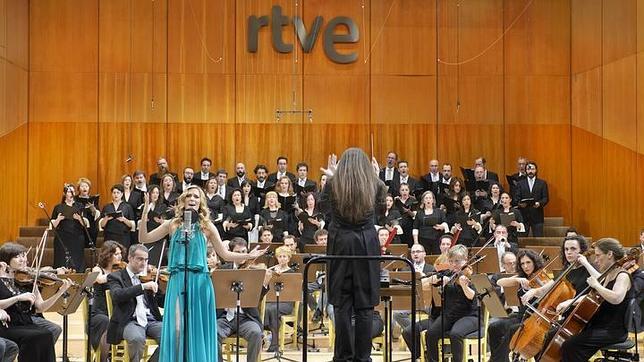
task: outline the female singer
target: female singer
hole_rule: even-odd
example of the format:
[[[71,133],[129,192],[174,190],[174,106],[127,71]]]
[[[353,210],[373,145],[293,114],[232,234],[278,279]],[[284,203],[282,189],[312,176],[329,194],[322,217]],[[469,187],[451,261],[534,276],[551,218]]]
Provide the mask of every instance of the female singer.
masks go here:
[[[299,206],[297,196],[293,190],[292,182],[290,178],[286,176],[279,179],[275,187],[275,191],[277,192],[278,198],[281,208],[288,216],[286,223],[285,230],[287,230],[289,234],[294,235],[297,229],[297,225],[295,215],[295,213]]]
[[[90,342],[94,350],[100,346],[100,352],[101,362],[107,361],[110,347],[106,340],[106,332],[108,327],[109,321],[105,292],[108,288],[107,279],[107,275],[118,269],[121,263],[124,250],[123,246],[114,241],[106,240],[100,248],[98,258],[98,264],[91,270],[94,272],[100,272],[94,284],[94,301],[91,312],[90,320],[91,338]]]
[[[248,181],[244,180],[241,184],[241,188],[243,197],[242,199],[244,204],[249,208],[251,213],[253,216],[259,213],[259,206],[257,197],[252,193],[252,186]]]
[[[452,229],[452,233],[455,234],[457,230],[460,230],[459,238],[456,243],[465,245],[468,247],[474,246],[479,237],[482,227],[480,223],[480,212],[476,209],[472,207],[472,203],[471,196],[466,192],[461,199],[462,209],[455,212],[454,221]]]
[[[127,249],[131,243],[131,238],[130,231],[134,231],[136,226],[134,221],[135,217],[134,212],[129,204],[122,201],[124,189],[122,185],[117,184],[111,187],[112,202],[104,206],[102,212],[102,217],[99,221],[99,225],[104,231],[104,239],[117,241]]]
[[[51,307],[68,289],[73,284],[65,278],[56,293],[46,300],[42,299],[38,288],[33,288],[34,292],[23,292],[17,284],[14,277],[14,271],[27,268],[27,251],[25,247],[18,244],[7,242],[0,247],[0,309],[4,309],[9,315],[10,321],[0,326],[0,337],[6,338],[15,342],[20,348],[18,362],[55,362],[54,339],[50,331],[33,323],[32,316],[36,313],[41,313]]]
[[[503,192],[500,197],[501,208],[493,213],[493,215],[489,222],[490,230],[494,230],[495,226],[502,223],[502,214],[510,220],[511,220],[506,226],[508,233],[508,242],[518,245],[518,233],[522,233],[525,232],[522,215],[518,209],[511,206],[512,199],[508,193]]]
[[[500,200],[500,196],[503,191],[502,187],[499,183],[495,181],[491,181],[490,184],[487,197],[478,199],[474,201],[474,206],[483,213],[482,218],[482,222],[491,217],[493,212],[501,208]]]
[[[402,228],[400,225],[401,215],[397,208],[395,208],[394,203],[394,198],[391,194],[387,194],[385,201],[385,206],[376,211],[378,215],[378,221],[377,229],[384,228],[391,233],[395,228],[397,235],[393,238],[392,242],[397,244],[401,242],[399,237],[403,232]]]
[[[89,231],[90,240],[86,240],[86,244],[95,246],[98,233],[98,227],[97,222],[100,217],[100,211],[97,209],[99,200],[98,201],[99,195],[90,196],[91,182],[88,178],[81,177],[77,182],[77,191],[78,189],[77,201],[84,205],[83,216],[89,221],[88,233]]]
[[[595,261],[599,269],[595,269],[583,255],[579,255],[579,261],[591,275],[587,280],[589,286],[594,289],[604,300],[585,328],[578,334],[573,336],[564,342],[561,348],[562,362],[578,362],[587,361],[600,349],[605,346],[625,341],[628,336],[628,332],[625,323],[625,317],[629,303],[634,294],[631,288],[631,277],[623,268],[616,268],[608,273],[602,284],[598,280],[599,276],[606,271],[618,260],[624,256],[624,251],[618,240],[611,238],[602,238],[595,244]]]
[[[314,235],[317,230],[324,228],[325,222],[322,217],[317,211],[317,201],[315,195],[310,192],[304,195],[306,203],[305,208],[300,211],[298,215],[298,228],[301,236],[299,242],[300,246],[300,250],[303,250],[303,246],[307,244],[315,244]]]
[[[518,313],[511,313],[507,318],[500,318],[490,323],[488,331],[491,355],[490,361],[493,362],[509,361],[509,344],[514,334],[523,321],[524,314],[528,307],[524,304],[519,309]],[[520,299],[530,288],[530,279],[534,277],[536,272],[540,271],[544,265],[543,259],[536,253],[532,250],[521,250],[518,255],[519,265],[518,275],[497,280],[497,285],[501,287],[513,287],[518,286],[517,294]]]
[[[168,208],[173,208],[176,204],[177,199],[179,195],[175,190],[175,180],[172,174],[168,173],[161,178],[162,196],[162,200]]]
[[[318,193],[321,193],[326,185],[328,178],[329,177],[325,174],[321,174],[318,184]]]
[[[450,337],[450,348],[453,356],[452,360],[456,362],[463,362],[463,341],[464,337],[475,331],[478,326],[475,292],[472,288],[468,277],[461,272],[466,265],[468,256],[467,248],[463,245],[455,245],[448,251],[449,265],[454,276],[450,277],[445,276],[440,279],[435,275],[429,278],[432,284],[442,283],[444,287],[443,292],[445,301],[450,301],[442,307],[441,315],[434,319],[427,330],[426,339],[429,361],[434,362],[438,361],[438,342],[443,331],[445,337]]]
[[[224,218],[223,227],[227,234],[227,238],[231,239],[234,237],[241,237],[248,243],[248,232],[254,227],[253,220],[254,219],[249,207],[242,203],[242,192],[239,188],[232,191],[231,198],[231,204],[225,205],[223,210]]]
[[[413,224],[416,213],[413,209],[417,203],[416,199],[412,196],[410,196],[410,189],[408,184],[404,183],[400,184],[399,192],[400,196],[396,196],[394,200],[398,210],[401,215],[400,224],[403,233],[400,236],[401,241],[410,247],[414,243],[412,235]]]
[[[133,186],[133,182],[132,177],[128,174],[126,174],[121,177],[121,184],[123,185],[124,189],[123,197],[123,201],[130,203],[130,197],[132,192]],[[136,206],[132,205],[130,205],[134,208]]]
[[[267,302],[265,307],[264,322],[264,327],[270,330],[272,336],[270,345],[267,350],[267,352],[273,352],[277,351],[279,340],[279,329],[281,316],[291,314],[294,308],[294,302],[280,302],[279,309],[279,318],[277,314],[277,302]],[[280,275],[287,272],[293,272],[289,264],[292,254],[291,248],[284,246],[280,246],[275,251],[275,257],[277,260],[277,264],[269,269],[273,270],[273,275]]]
[[[161,225],[168,218],[168,209],[165,203],[161,199],[159,185],[149,185],[148,190],[149,200],[147,229],[150,231],[155,229]],[[167,248],[164,252],[163,257],[160,255],[163,248],[163,242],[167,240],[167,238],[163,238],[155,241],[148,248],[149,253],[148,256],[151,264],[157,265],[161,257],[164,258],[161,265],[166,265],[167,263],[166,257],[167,253]],[[139,220],[139,230],[140,226],[141,220]]]
[[[211,220],[216,227],[221,236],[225,233],[222,226],[223,218],[223,208],[226,203],[224,199],[219,195],[218,189],[218,185],[216,176],[211,175],[210,179],[206,181],[204,186],[206,198]]]
[[[284,236],[288,235],[287,227],[288,219],[287,213],[281,209],[281,205],[278,200],[278,194],[274,191],[269,191],[266,195],[264,209],[259,213],[262,220],[262,229],[270,229],[273,234],[273,242],[282,242]]]
[[[335,155],[329,156],[328,168],[323,170],[329,176],[329,180],[320,198],[320,207],[326,215],[331,214],[327,251],[329,255],[364,255],[377,256],[381,254],[373,217],[376,205],[382,206],[386,195],[386,187],[378,177],[379,167],[375,159],[370,163],[368,156],[359,148],[349,148],[344,153],[338,163]],[[334,361],[366,361],[370,360],[374,307],[379,304],[380,264],[377,260],[369,261],[356,261],[334,260],[327,263],[328,301],[334,308],[336,335],[335,333]],[[355,321],[355,329],[352,328],[352,317]]]
[[[257,248],[246,254],[234,253],[227,250],[222,241],[217,230],[210,220],[205,195],[199,186],[193,185],[188,187],[178,199],[175,214],[183,216],[185,211],[190,211],[193,215],[193,230],[190,234],[187,263],[185,257],[186,249],[183,243],[184,234],[181,229],[182,221],[180,217],[165,221],[155,230],[148,232],[147,225],[149,198],[144,196],[144,210],[141,227],[139,231],[139,240],[145,244],[170,235],[168,259],[168,269],[171,275],[166,290],[164,315],[160,348],[160,361],[180,361],[191,362],[214,361],[218,358],[218,347],[214,289],[211,282],[206,259],[206,250],[208,241],[212,244],[217,254],[226,260],[237,263],[258,257],[264,253]],[[183,296],[184,280],[186,271],[184,267],[188,269],[186,289],[191,302],[191,306],[183,306]],[[187,361],[183,359],[183,333],[187,333],[189,355]],[[184,331],[182,323],[185,307],[190,308],[188,330]]]
[[[439,208],[435,208],[435,201],[433,192],[426,191],[422,194],[420,206],[413,223],[413,228],[412,232],[414,244],[421,244],[426,250],[435,255],[440,253],[439,242],[439,237],[443,234],[449,231],[449,227],[446,221],[445,213]]]
[[[82,204],[75,201],[75,189],[73,185],[69,184],[65,184],[61,203],[56,205],[52,213],[52,217],[51,226],[55,227],[54,256],[54,267],[64,266],[68,268],[72,268],[80,271],[85,269],[84,253],[85,241],[87,237],[89,222],[82,216],[84,208]]]

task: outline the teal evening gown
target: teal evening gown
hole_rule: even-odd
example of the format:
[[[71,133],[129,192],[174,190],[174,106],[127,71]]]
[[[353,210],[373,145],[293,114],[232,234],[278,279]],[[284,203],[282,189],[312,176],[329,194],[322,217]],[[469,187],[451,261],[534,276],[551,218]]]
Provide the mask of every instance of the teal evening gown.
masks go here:
[[[217,361],[218,357],[217,348],[218,348],[215,297],[206,260],[206,238],[196,223],[189,243],[188,268],[188,303],[189,307],[188,324],[188,361],[197,362],[204,362]],[[164,305],[164,313],[160,349],[160,362],[167,362],[183,361],[184,320],[183,315],[183,298],[182,294],[184,281],[183,269],[185,257],[185,250],[181,228],[177,228],[169,243],[168,268],[171,275],[167,286]],[[179,324],[177,329],[177,319]]]

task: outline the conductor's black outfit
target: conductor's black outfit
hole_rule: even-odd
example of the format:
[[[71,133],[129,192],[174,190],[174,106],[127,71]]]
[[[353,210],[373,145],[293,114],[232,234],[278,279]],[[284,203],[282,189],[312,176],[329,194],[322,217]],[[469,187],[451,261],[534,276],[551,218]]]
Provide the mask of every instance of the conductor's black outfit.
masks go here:
[[[374,307],[379,304],[380,268],[378,260],[368,261],[355,261],[335,260],[327,263],[328,278],[329,302],[334,308],[336,334],[333,361],[370,361],[372,326]],[[321,209],[330,213],[329,237],[327,247],[327,255],[348,255],[352,256],[365,255],[380,256],[380,249],[377,235],[374,225],[374,216],[372,212],[368,213],[363,219],[356,222],[351,222],[337,213],[331,185],[327,184],[321,195],[320,204]],[[377,199],[377,203],[384,204],[386,186],[381,183]],[[352,316],[355,316],[355,334],[352,325]]]

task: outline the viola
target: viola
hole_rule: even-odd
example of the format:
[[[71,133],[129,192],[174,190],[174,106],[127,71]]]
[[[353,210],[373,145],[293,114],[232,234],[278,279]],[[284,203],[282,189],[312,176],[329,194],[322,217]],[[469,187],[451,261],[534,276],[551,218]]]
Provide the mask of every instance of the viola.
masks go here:
[[[32,285],[37,278],[37,283],[39,287],[51,287],[62,284],[63,280],[54,273],[42,271],[38,272],[34,269],[30,268],[22,268],[14,271],[14,278],[17,284],[25,286]]]
[[[112,265],[112,270],[115,271],[124,270],[127,266],[127,262],[123,261],[121,261]]]
[[[561,347],[563,343],[571,337],[581,332],[599,309],[604,299],[596,290],[588,286],[575,300],[583,298],[574,308],[562,324],[558,326],[557,331],[544,350],[540,357],[540,361],[545,362],[556,362],[561,360]],[[611,271],[623,266],[629,262],[637,261],[640,255],[640,248],[632,248],[627,255],[622,258],[609,267],[598,279],[600,283],[604,282]],[[636,264],[626,270],[629,274],[640,268]],[[575,305],[573,300],[571,306]]]

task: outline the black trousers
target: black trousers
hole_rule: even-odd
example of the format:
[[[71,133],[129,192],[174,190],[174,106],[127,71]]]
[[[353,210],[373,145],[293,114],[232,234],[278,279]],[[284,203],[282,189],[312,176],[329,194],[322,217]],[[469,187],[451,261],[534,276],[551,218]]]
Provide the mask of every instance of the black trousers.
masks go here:
[[[373,332],[373,317],[374,311],[373,307],[357,309],[353,307],[352,299],[348,299],[346,302],[340,305],[334,305],[334,320],[336,331],[334,345],[334,362],[345,361],[371,361],[371,339]],[[354,318],[355,324],[355,330],[352,325],[352,317]]]
[[[500,318],[491,322],[488,327],[488,341],[491,353],[490,362],[509,362],[509,344],[514,334],[521,324],[521,317],[517,314],[513,314],[505,318]]]
[[[476,331],[478,327],[478,321],[476,316],[466,316],[454,321],[445,317],[445,326],[444,333],[445,337],[450,339],[450,348],[453,356],[452,360],[456,362],[463,362],[463,339],[469,334]],[[427,331],[426,338],[428,357],[429,361],[434,362],[438,362],[438,341],[440,340],[442,327],[441,316],[432,321]]]
[[[8,339],[16,343],[20,349],[18,357],[18,362],[54,362],[55,358],[54,343],[52,334],[48,331],[35,325],[10,326],[9,328],[0,328],[0,337]]]
[[[433,319],[424,319],[416,322],[415,327],[415,346],[416,350],[415,356],[413,356],[413,360],[420,358],[420,336],[421,332],[428,329],[433,321]],[[403,328],[402,333],[403,338],[408,348],[411,350],[411,340],[412,336],[411,331],[411,322],[409,325]]]
[[[580,333],[570,338],[562,344],[561,353],[562,362],[583,362],[587,361],[600,349],[605,346],[625,341],[628,335],[623,331],[609,330],[591,327],[584,330]]]

